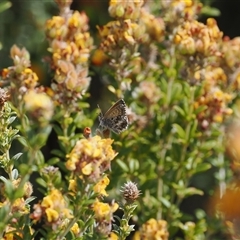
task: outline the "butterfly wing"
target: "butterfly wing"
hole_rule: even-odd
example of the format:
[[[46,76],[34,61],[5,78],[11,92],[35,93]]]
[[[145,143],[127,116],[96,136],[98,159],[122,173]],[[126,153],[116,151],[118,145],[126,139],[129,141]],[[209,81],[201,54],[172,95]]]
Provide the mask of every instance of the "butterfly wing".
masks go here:
[[[119,100],[110,108],[109,109],[104,115],[104,118],[110,118],[120,116],[125,116],[126,114],[126,105],[124,100],[122,99]]]
[[[126,114],[126,105],[123,99],[120,99],[105,113],[102,119],[102,122],[104,126],[108,128],[112,131],[118,134],[125,130],[128,126],[128,118]]]
[[[116,117],[117,118],[113,120],[114,122],[114,124],[110,127],[109,125],[109,129],[118,134],[122,132],[127,129],[128,125],[128,118],[129,117],[125,116],[120,118]]]

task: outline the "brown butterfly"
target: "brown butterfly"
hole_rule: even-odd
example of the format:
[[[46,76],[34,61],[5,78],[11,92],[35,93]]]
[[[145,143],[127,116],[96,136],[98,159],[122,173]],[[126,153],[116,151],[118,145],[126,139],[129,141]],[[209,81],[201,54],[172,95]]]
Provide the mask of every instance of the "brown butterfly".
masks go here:
[[[109,108],[107,112],[103,115],[102,111],[99,116],[99,120],[100,122],[99,127],[101,127],[105,129],[109,129],[114,132],[118,134],[122,132],[127,129],[128,125],[128,118],[126,114],[126,105],[124,100],[123,99],[119,99],[111,108]]]

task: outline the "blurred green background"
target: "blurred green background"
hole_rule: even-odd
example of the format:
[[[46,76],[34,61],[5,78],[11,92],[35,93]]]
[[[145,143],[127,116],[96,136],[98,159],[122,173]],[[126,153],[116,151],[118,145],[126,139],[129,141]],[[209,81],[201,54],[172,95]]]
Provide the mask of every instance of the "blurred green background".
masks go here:
[[[8,1],[0,0],[0,41],[1,45],[0,54],[0,69],[11,66],[12,64],[9,52],[12,45],[16,44],[20,47],[24,47],[30,52],[32,65],[33,70],[38,74],[41,84],[45,85],[49,85],[51,78],[49,66],[43,59],[50,54],[47,52],[48,44],[45,36],[44,27],[45,21],[55,15],[58,15],[58,8],[54,1],[47,0],[20,0]],[[217,0],[210,5],[220,10],[221,14],[220,16],[215,18],[221,31],[223,31],[225,36],[232,38],[240,35],[240,28],[238,25],[240,22],[240,1],[235,0],[231,1]],[[90,31],[95,40],[95,45],[98,45],[98,41],[96,25],[103,25],[107,23],[110,18],[108,14],[108,0],[79,0],[73,1],[72,10],[85,11],[89,18]],[[92,106],[96,109],[96,103],[103,97],[101,94],[103,86],[101,83],[101,78],[99,72],[95,69],[91,67],[92,80],[90,88],[90,92],[91,96],[89,100]],[[200,199],[201,197],[197,196],[183,202],[182,207],[186,212],[190,212],[194,209],[204,207],[204,199]],[[207,188],[215,179],[209,171],[208,176],[199,175],[197,179],[193,180],[193,185],[202,189]],[[203,16],[200,20],[205,22],[207,16]]]

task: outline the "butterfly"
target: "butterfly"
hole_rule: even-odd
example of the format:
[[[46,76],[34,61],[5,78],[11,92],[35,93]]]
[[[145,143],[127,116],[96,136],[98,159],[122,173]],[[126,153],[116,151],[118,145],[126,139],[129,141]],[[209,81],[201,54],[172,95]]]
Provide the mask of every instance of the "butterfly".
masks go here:
[[[128,125],[128,118],[126,114],[126,105],[124,100],[123,99],[119,99],[111,108],[110,107],[104,115],[102,112],[101,112],[99,116],[99,123],[100,121],[99,127],[103,127],[105,129],[109,129],[115,133],[119,134],[120,133],[127,129]]]

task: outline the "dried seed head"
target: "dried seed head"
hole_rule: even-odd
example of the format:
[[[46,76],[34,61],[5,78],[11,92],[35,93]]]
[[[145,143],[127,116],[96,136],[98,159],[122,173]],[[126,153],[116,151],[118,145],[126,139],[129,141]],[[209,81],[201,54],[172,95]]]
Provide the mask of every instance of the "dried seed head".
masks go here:
[[[124,199],[128,202],[133,202],[138,198],[141,193],[140,194],[140,190],[138,190],[137,184],[130,181],[128,181],[128,182],[123,185],[125,186],[123,186],[121,191],[123,194]]]

